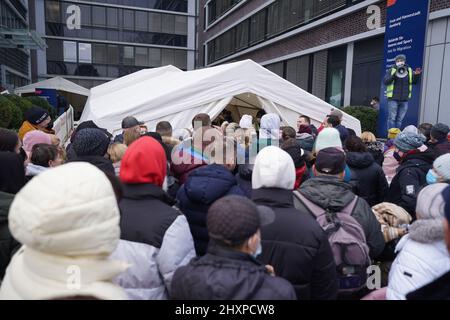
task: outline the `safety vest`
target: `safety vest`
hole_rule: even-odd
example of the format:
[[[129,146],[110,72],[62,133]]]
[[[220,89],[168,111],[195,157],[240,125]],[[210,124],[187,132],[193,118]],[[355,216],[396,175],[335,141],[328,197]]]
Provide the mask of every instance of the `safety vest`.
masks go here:
[[[409,79],[409,97],[410,99],[412,95],[413,77],[413,73],[412,68],[409,67],[408,69],[409,75],[408,73]],[[388,86],[387,87],[386,94],[387,98],[392,98],[394,93],[394,82],[393,82]],[[391,71],[391,76],[396,75],[394,74],[398,71],[397,70],[393,68]]]

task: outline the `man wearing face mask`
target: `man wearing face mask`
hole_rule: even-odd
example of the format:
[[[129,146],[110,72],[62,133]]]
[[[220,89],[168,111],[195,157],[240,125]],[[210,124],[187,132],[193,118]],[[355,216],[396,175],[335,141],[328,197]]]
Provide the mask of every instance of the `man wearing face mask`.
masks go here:
[[[426,138],[423,135],[410,132],[402,132],[395,138],[394,143],[395,148],[394,157],[400,163],[396,174],[392,181],[388,194],[387,201],[398,205],[402,207],[415,219],[415,212],[417,197],[421,189],[427,184],[426,177],[428,172],[431,168],[434,160],[434,153],[429,149],[422,151],[421,150]]]
[[[441,156],[435,160],[433,164],[433,168],[429,170],[427,176],[426,175],[427,184],[443,183],[447,183],[450,184],[450,153]]]
[[[255,259],[262,252],[260,227],[272,223],[275,218],[275,214],[270,208],[262,206],[256,206],[253,202],[246,198],[238,196],[228,196],[215,201],[209,209],[207,217],[207,226],[210,239],[208,250],[205,256],[194,258],[187,266],[181,267],[175,272],[172,282],[171,298],[177,300],[295,300],[296,296],[293,287],[286,280],[274,276],[274,271],[272,267],[263,265]]]
[[[395,59],[395,66],[388,70],[388,71],[384,78],[384,84],[387,86],[386,91],[386,95],[388,99],[388,129],[393,128],[402,128],[402,122],[406,115],[408,108],[408,102],[412,95],[412,91],[413,85],[417,83],[421,76],[422,70],[419,68],[413,71],[411,67],[406,64],[406,55],[398,55]]]

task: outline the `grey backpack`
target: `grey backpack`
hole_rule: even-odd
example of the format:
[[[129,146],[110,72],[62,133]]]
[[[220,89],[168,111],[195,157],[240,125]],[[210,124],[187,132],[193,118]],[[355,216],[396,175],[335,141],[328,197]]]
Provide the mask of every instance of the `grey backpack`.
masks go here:
[[[319,224],[327,234],[337,268],[339,281],[339,290],[341,293],[358,291],[366,285],[367,275],[367,268],[370,264],[369,248],[366,242],[366,238],[362,227],[351,215],[356,206],[358,200],[357,196],[344,208],[337,212],[324,209],[309,200],[298,191],[294,191],[294,200],[303,203],[316,219]]]

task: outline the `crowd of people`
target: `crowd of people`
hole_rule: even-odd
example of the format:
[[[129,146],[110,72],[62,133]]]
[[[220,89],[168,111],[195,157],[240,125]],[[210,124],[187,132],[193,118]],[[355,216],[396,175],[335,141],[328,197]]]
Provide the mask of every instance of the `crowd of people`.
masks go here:
[[[245,114],[235,123],[230,112],[223,113],[214,124],[208,114],[198,114],[192,120],[192,129],[174,129],[168,121],[160,121],[153,132],[131,115],[123,119],[121,134],[114,136],[91,121],[80,123],[64,146],[49,128],[51,120],[44,110],[34,106],[18,133],[0,127],[0,299],[176,299],[256,299],[314,300],[351,299],[433,299],[450,298],[450,162],[450,128],[441,123],[389,129],[387,141],[378,140],[372,132],[363,132],[360,136],[342,124],[343,112],[333,108],[318,129],[305,114],[298,117],[297,128],[282,125],[283,119],[277,114],[260,111],[255,116]],[[368,268],[375,265],[380,268],[380,287],[368,286]]]

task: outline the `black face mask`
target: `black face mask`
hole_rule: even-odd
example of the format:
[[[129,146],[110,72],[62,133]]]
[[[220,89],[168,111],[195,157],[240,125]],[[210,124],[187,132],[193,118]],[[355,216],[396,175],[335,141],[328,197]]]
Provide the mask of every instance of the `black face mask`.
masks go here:
[[[394,152],[393,157],[398,161],[396,162],[400,162],[402,159],[402,158],[398,152]]]

